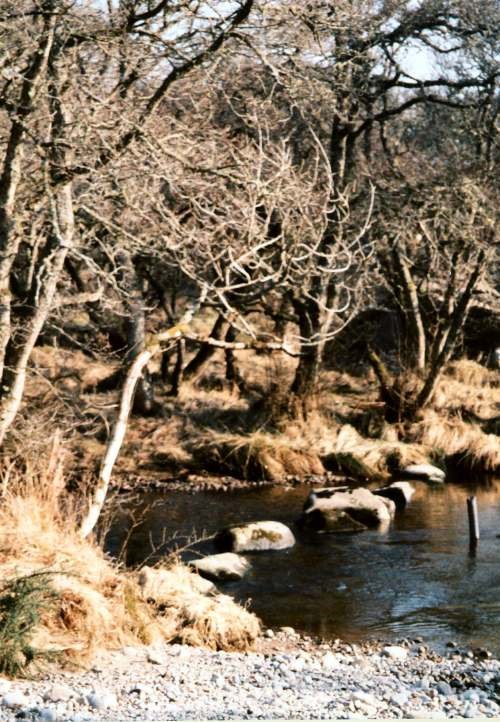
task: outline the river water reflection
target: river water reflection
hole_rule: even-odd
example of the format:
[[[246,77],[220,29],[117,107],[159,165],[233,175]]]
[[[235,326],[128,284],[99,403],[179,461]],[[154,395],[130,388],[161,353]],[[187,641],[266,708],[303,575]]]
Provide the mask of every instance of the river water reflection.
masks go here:
[[[194,531],[198,536],[210,534],[225,526],[243,521],[273,519],[291,525],[297,536],[297,546],[285,551],[248,554],[253,570],[243,581],[226,583],[222,589],[239,600],[251,599],[251,607],[267,626],[288,626],[328,638],[340,637],[350,641],[371,637],[395,640],[405,637],[420,637],[438,647],[450,640],[463,644],[487,647],[500,655],[500,480],[491,480],[478,486],[450,484],[439,488],[417,483],[415,496],[386,533],[371,531],[353,535],[304,535],[292,526],[310,489],[306,486],[263,488],[225,493],[219,492],[148,494],[133,503],[135,518],[145,517],[131,532],[127,550],[127,564],[137,564],[151,553],[151,542],[156,546],[176,534],[176,544],[182,544]],[[469,552],[466,499],[472,492],[477,495],[481,537],[475,556]],[[116,555],[130,526],[126,502],[122,513],[118,513],[107,537],[107,550]],[[204,541],[195,548],[201,552],[212,553],[211,541]],[[194,556],[191,551],[183,555],[188,559]]]

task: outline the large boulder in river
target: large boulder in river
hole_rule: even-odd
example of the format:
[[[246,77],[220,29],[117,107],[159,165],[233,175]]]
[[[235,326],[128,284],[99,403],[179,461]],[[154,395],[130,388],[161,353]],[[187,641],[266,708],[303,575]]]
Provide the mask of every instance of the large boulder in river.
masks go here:
[[[241,579],[247,572],[250,568],[250,563],[244,558],[235,553],[227,552],[208,556],[191,562],[190,565],[194,567],[201,576],[214,580],[232,580]]]
[[[394,482],[388,486],[377,489],[373,491],[375,495],[390,499],[395,503],[396,510],[400,511],[403,510],[410,501],[415,491],[411,484],[405,481],[401,481],[399,482]]]
[[[323,532],[346,532],[359,531],[369,528],[384,527],[389,524],[395,513],[395,505],[393,501],[387,498],[373,494],[369,489],[364,488],[350,489],[346,487],[313,490],[305,502],[303,513],[298,521],[299,525],[305,528]]]
[[[230,527],[222,530],[215,535],[214,542],[216,547],[222,551],[244,552],[249,551],[278,550],[289,548],[295,544],[295,538],[291,530],[284,524],[274,521],[260,521]]]
[[[430,464],[413,464],[406,466],[401,470],[397,472],[398,479],[411,479],[424,481],[432,483],[445,483],[445,472],[439,468]]]

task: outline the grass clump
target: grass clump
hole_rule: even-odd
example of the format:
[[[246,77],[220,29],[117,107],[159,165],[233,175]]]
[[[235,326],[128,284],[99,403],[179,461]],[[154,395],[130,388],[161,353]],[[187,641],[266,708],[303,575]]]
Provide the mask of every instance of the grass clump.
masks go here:
[[[52,573],[43,571],[9,579],[0,586],[0,673],[10,677],[19,676],[25,673],[32,664],[44,660],[52,660],[57,655],[57,650],[38,649],[33,643],[33,636],[44,615],[53,609],[58,599],[58,595],[52,584]]]
[[[361,478],[371,481],[383,481],[389,478],[391,461],[397,456],[399,465],[403,467],[412,463],[421,463],[427,461],[425,450],[415,445],[407,444],[397,441],[388,441],[363,437],[351,425],[343,425],[337,435],[334,450],[324,460],[326,467],[334,470],[339,469],[356,478]]]
[[[230,473],[236,477],[252,481],[264,480],[277,482],[284,481],[290,476],[302,478],[313,475],[323,475],[324,468],[319,456],[313,451],[304,449],[283,437],[263,432],[255,432],[245,435],[209,432],[195,440],[191,449],[194,456],[203,461],[206,467],[217,471]]]
[[[0,585],[0,673],[14,676],[24,672],[36,661],[53,659],[56,653],[60,662],[87,663],[99,649],[115,649],[128,645],[180,640],[186,643],[227,650],[248,648],[259,633],[259,623],[256,617],[229,598],[216,594],[207,597],[200,585],[208,583],[185,566],[175,563],[167,596],[159,604],[145,592],[138,572],[125,569],[105,554],[93,538],[82,539],[78,532],[78,510],[73,497],[66,492],[62,463],[64,456],[62,445],[58,441],[48,448],[47,455],[23,464],[21,474],[10,465],[8,483],[0,487],[0,580],[9,580]],[[23,476],[29,465],[31,473],[28,479]]]
[[[478,423],[468,423],[463,420],[460,415],[452,414],[445,416],[431,409],[425,411],[421,420],[417,423],[413,424],[408,434],[408,438],[419,444],[425,445],[460,468],[468,471],[494,473],[500,471],[500,445],[498,435],[491,433],[485,433]]]

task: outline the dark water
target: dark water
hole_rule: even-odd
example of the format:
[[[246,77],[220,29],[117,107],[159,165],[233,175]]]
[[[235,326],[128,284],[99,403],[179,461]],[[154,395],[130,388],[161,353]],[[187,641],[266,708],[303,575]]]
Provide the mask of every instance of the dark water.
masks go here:
[[[240,600],[251,599],[251,607],[268,626],[288,626],[327,638],[340,637],[353,642],[368,637],[395,640],[405,637],[420,637],[438,647],[450,640],[466,645],[485,646],[500,654],[500,479],[478,487],[452,484],[437,488],[415,483],[417,491],[410,504],[386,533],[371,531],[353,535],[303,535],[296,528],[297,546],[286,551],[246,554],[253,566],[250,575],[243,581],[226,583],[223,590]],[[126,557],[127,564],[137,564],[151,553],[151,542],[157,546],[177,533],[175,543],[184,544],[190,534],[210,534],[225,526],[242,521],[274,519],[292,526],[309,491],[307,486],[267,488],[226,493],[211,492],[192,494],[177,492],[142,497],[141,504],[125,505],[116,518],[107,539],[108,550],[117,555],[128,529],[130,533]],[[466,506],[466,497],[473,492],[477,495],[481,537],[475,556],[469,551]],[[203,553],[214,552],[209,540],[195,547]],[[130,531],[130,511],[135,516],[135,527]],[[183,552],[185,559],[193,558],[193,551]],[[173,546],[169,541],[162,551]]]

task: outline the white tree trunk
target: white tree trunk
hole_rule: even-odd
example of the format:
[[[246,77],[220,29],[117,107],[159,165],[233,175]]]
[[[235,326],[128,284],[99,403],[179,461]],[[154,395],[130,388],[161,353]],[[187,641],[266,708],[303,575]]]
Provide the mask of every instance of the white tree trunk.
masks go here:
[[[183,317],[180,323],[154,336],[133,361],[127,373],[122,390],[118,415],[111,434],[102,463],[97,484],[90,502],[89,508],[80,526],[80,534],[84,539],[92,532],[99,518],[108,492],[112,471],[122,445],[127,428],[127,424],[133,401],[135,389],[144,369],[154,355],[162,350],[161,343],[167,341],[182,338],[194,314],[194,310],[190,309]],[[202,295],[195,306],[199,308],[206,294]]]

